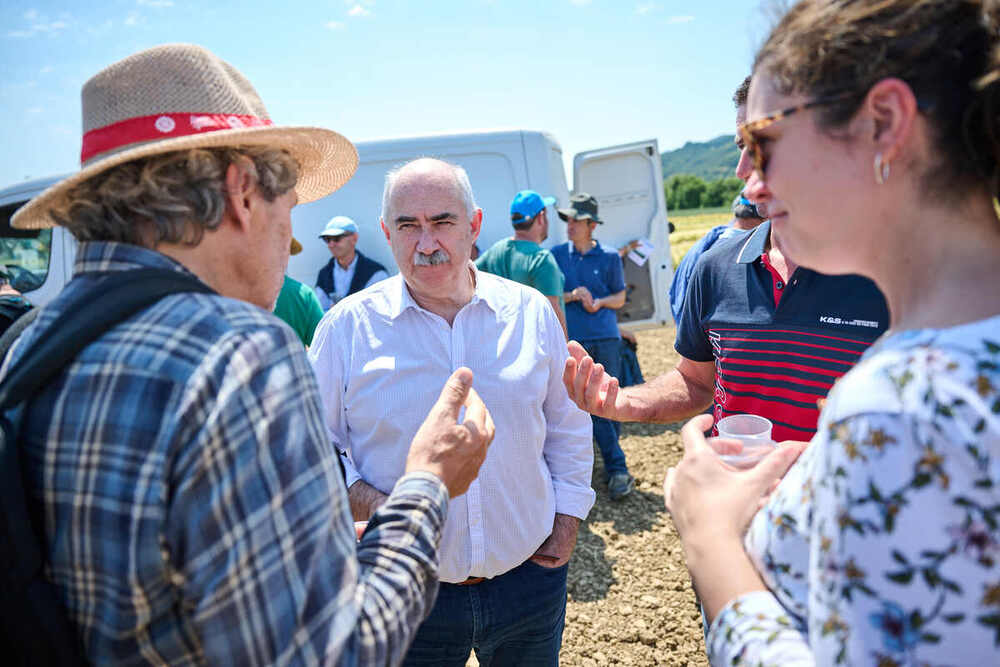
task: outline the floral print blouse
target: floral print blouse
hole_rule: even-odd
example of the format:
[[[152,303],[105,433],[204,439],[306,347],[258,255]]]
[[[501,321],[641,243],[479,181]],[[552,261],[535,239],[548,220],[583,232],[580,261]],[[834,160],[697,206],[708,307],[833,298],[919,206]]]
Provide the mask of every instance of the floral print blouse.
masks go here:
[[[745,539],[746,549],[770,591],[744,594],[731,601],[713,622],[707,642],[712,665],[921,665],[1000,665],[1000,334],[1000,316],[947,329],[910,331],[884,337],[836,384],[823,411],[816,436],[764,508],[754,517]]]

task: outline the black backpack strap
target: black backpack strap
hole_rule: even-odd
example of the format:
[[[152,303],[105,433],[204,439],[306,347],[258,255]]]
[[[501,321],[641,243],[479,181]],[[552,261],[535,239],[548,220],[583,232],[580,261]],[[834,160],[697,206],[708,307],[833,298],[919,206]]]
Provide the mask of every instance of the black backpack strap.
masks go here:
[[[102,278],[66,307],[64,312],[39,335],[13,366],[0,385],[0,417],[3,429],[0,446],[0,551],[4,554],[0,567],[0,605],[3,624],[0,633],[5,663],[16,665],[84,665],[78,638],[55,591],[44,575],[44,550],[38,539],[45,531],[33,529],[21,475],[18,430],[23,405],[56,376],[81,350],[115,325],[167,295],[180,292],[213,292],[208,286],[190,275],[172,270],[143,269],[114,273]]]
[[[85,347],[118,323],[167,295],[180,292],[214,293],[212,289],[192,275],[171,270],[155,269],[140,269],[110,274],[102,278],[69,306],[35,341],[9,372],[0,386],[0,410],[6,409],[33,395],[55,375]]]
[[[36,307],[28,311],[15,320],[0,337],[0,363],[5,358],[7,353],[21,333],[34,321],[41,309]]]

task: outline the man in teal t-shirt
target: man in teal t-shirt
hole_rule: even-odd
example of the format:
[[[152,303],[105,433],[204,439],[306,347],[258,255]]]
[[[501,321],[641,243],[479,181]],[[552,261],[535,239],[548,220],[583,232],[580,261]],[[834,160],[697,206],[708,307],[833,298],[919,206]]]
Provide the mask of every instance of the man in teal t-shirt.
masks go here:
[[[514,197],[511,206],[511,219],[514,230],[514,236],[498,242],[477,258],[475,263],[479,269],[535,288],[548,298],[566,334],[566,325],[563,300],[563,275],[551,253],[539,245],[548,237],[548,223],[546,207],[555,204],[555,198],[543,197],[533,190],[523,190]]]

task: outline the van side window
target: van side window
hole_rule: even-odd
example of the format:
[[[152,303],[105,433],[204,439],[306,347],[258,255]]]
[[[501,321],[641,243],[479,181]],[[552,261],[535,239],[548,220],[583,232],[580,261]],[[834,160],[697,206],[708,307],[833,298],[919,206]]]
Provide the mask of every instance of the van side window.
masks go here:
[[[48,273],[51,255],[52,229],[34,230],[15,229],[11,227],[10,220],[15,211],[27,202],[22,201],[0,207],[0,263],[7,267],[11,285],[17,290],[24,293],[37,289],[44,283]]]

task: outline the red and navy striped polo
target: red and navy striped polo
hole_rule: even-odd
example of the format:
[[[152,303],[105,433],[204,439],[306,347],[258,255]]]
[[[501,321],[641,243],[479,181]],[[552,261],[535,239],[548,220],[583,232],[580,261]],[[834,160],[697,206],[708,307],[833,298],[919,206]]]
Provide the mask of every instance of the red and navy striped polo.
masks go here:
[[[716,381],[713,411],[716,421],[731,414],[750,413],[768,418],[773,424],[773,440],[809,440],[815,432],[819,413],[817,401],[825,397],[836,380],[854,365],[875,339],[887,329],[889,317],[884,297],[872,281],[857,275],[828,276],[801,267],[796,269],[786,285],[768,262],[766,252],[771,223],[764,223],[748,234],[720,241],[701,257],[691,278],[674,346],[679,354],[694,361],[715,361]]]

